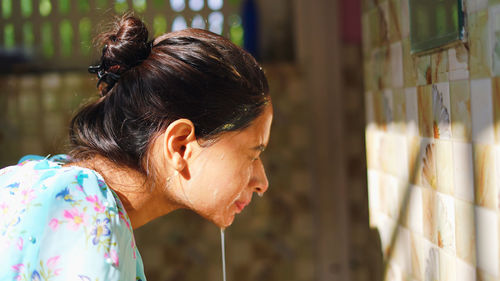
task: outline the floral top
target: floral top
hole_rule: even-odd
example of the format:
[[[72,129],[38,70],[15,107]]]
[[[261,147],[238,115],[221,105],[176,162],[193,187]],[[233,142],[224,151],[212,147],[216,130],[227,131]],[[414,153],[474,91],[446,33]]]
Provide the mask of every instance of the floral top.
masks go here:
[[[101,176],[93,170],[74,166],[62,167],[61,159],[64,155],[49,159],[42,159],[22,162],[16,166],[11,166],[0,170],[0,280],[74,280],[85,281],[146,280],[144,274],[142,260],[136,247],[130,221],[121,202],[116,195],[106,184]]]

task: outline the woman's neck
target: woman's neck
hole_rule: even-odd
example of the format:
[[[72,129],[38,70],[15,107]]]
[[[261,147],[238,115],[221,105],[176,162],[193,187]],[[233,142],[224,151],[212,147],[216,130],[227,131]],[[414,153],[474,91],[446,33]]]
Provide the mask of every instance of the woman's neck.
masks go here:
[[[136,229],[156,218],[164,215],[181,207],[167,196],[163,187],[162,181],[152,179],[147,177],[142,173],[130,168],[119,166],[101,156],[96,156],[91,159],[67,164],[66,166],[76,166],[88,168],[94,170],[102,175],[107,185],[117,194],[125,209],[131,221],[133,229]]]

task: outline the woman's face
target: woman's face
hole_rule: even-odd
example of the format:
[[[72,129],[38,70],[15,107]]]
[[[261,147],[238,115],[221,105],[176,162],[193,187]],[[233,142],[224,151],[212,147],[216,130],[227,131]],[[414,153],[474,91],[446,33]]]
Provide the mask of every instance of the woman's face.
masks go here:
[[[207,147],[202,147],[194,154],[188,164],[190,178],[181,182],[181,194],[189,208],[221,227],[228,227],[233,221],[235,215],[239,213],[250,203],[253,192],[264,193],[268,187],[268,182],[260,155],[268,143],[273,113],[270,103],[258,118],[253,121],[251,125],[242,131],[225,133],[213,144]]]

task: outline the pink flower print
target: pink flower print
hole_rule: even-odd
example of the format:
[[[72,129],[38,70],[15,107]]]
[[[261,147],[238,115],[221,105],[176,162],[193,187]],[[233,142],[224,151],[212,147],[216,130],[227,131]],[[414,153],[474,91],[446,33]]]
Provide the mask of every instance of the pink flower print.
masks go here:
[[[49,225],[54,232],[58,227],[59,225],[59,220],[55,218],[53,218],[49,223]]]
[[[22,264],[17,264],[12,266],[12,269],[17,272],[22,272],[24,267],[24,264],[20,263]]]
[[[25,189],[21,191],[22,200],[21,201],[22,204],[29,204],[36,196],[32,193],[34,193],[34,190],[32,189]]]
[[[20,251],[23,249],[23,241],[22,237],[19,237],[17,242],[16,245]]]
[[[78,229],[80,225],[84,224],[86,220],[85,214],[84,213],[79,211],[76,207],[75,207],[70,210],[65,210],[64,213],[64,217],[68,219],[69,219],[70,225],[74,231]]]
[[[105,257],[108,263],[112,263],[115,266],[119,266],[119,258],[117,253],[114,249],[110,251],[110,254],[106,253],[105,253],[104,257]]]
[[[4,214],[3,215],[7,214],[8,210],[9,210],[8,205],[4,202],[3,201],[0,205],[0,213]]]
[[[133,250],[133,258],[136,259],[136,255],[135,246],[134,239],[132,239],[131,243],[131,247]]]
[[[89,203],[90,202],[94,203],[94,209],[96,212],[103,213],[105,211],[105,207],[101,204],[97,195],[92,195],[94,196],[87,196],[86,199]]]
[[[130,229],[130,225],[126,217],[125,218],[125,213],[121,210],[119,210],[118,215],[119,213],[119,218],[124,221],[128,229]]]
[[[46,263],[49,270],[53,271],[56,276],[60,274],[61,269],[60,268],[56,268],[58,261],[60,257],[61,256],[55,256],[50,258],[49,258]]]

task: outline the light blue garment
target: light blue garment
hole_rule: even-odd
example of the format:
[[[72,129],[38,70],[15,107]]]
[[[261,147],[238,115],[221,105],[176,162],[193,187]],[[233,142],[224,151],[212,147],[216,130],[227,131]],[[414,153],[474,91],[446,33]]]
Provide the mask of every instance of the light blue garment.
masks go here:
[[[50,159],[29,157],[36,160],[26,160],[16,166],[11,166],[0,170],[0,280],[49,280],[53,281],[80,280],[86,281],[145,280],[142,260],[136,247],[130,221],[121,202],[116,195],[106,184],[101,176],[93,170],[75,166],[61,167],[65,156],[58,155]]]

